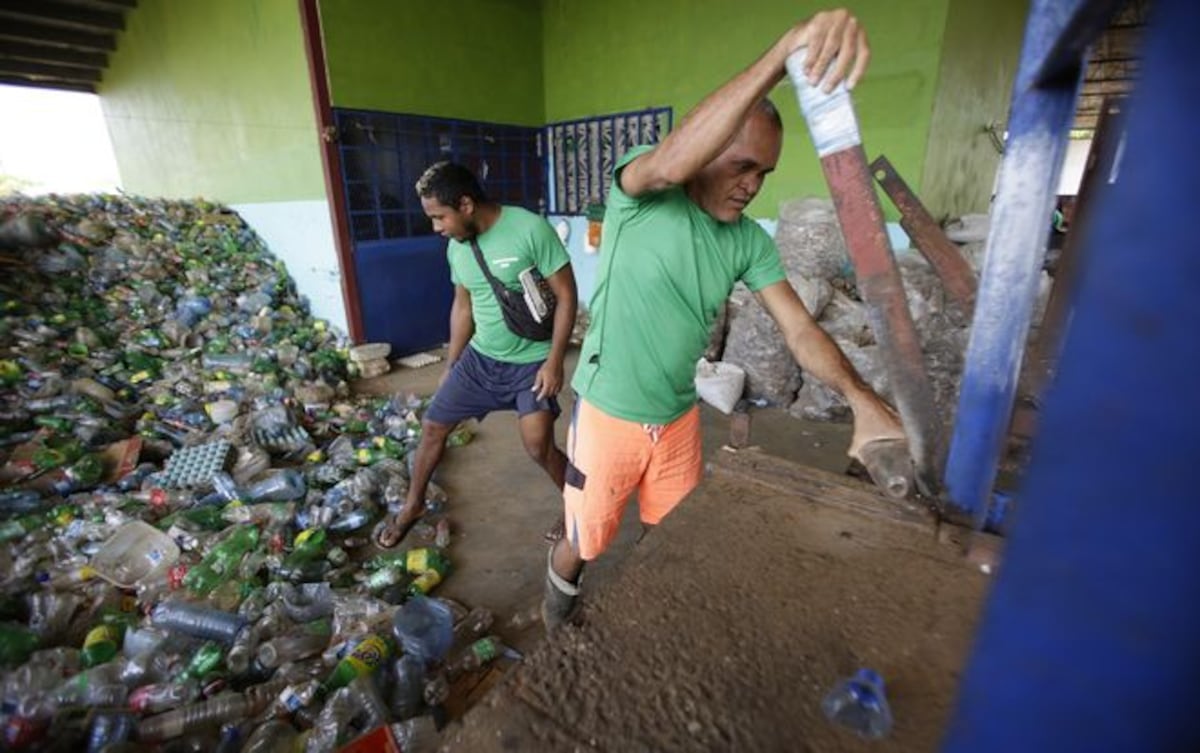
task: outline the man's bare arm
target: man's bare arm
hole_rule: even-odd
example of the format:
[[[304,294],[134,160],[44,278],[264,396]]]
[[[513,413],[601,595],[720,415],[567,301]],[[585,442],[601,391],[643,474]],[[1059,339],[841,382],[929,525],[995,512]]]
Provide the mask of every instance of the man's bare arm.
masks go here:
[[[821,12],[791,28],[755,62],[697,105],[657,148],[635,159],[620,172],[621,189],[627,194],[635,197],[685,183],[726,148],[737,133],[751,108],[783,78],[787,56],[801,47],[808,46],[809,76],[814,83],[824,79],[829,90],[844,78],[851,87],[861,78],[870,56],[865,33],[855,17],[845,9]],[[836,55],[837,65],[830,69]]]
[[[848,454],[859,459],[859,450],[868,442],[879,439],[901,438],[905,436],[896,412],[865,383],[837,345],[815,321],[788,281],[780,281],[757,291],[756,297],[778,325],[792,354],[803,370],[845,397],[855,416],[854,434]]]
[[[570,335],[574,327],[577,307],[577,291],[572,266],[567,264],[548,278],[547,281],[556,298],[556,304],[551,349],[546,361],[535,378],[533,388],[539,400],[558,395],[564,383],[563,363]]]
[[[470,292],[463,285],[456,285],[450,317],[450,339],[448,347],[448,369],[458,360],[474,333],[473,310]]]

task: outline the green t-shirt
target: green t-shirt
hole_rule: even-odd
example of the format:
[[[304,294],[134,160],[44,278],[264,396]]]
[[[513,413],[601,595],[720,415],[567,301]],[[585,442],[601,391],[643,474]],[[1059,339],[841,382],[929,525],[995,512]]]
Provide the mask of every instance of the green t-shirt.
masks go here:
[[[511,290],[520,290],[519,273],[533,265],[547,278],[569,263],[569,259],[560,239],[544,218],[520,207],[502,206],[498,221],[476,239],[492,274]],[[477,351],[491,358],[510,363],[525,364],[545,360],[550,350],[550,341],[539,342],[522,338],[508,329],[493,291],[478,264],[470,244],[451,239],[447,251],[453,282],[466,288],[470,294],[475,331],[470,343]]]
[[[754,291],[787,278],[773,241],[756,222],[744,216],[734,223],[720,223],[691,201],[681,186],[635,198],[620,190],[619,169],[651,148],[643,145],[627,153],[616,165],[602,230],[600,267],[589,307],[591,321],[572,383],[577,393],[611,416],[644,423],[667,424],[684,414],[696,403],[695,364],[702,355],[718,311],[739,279]]]

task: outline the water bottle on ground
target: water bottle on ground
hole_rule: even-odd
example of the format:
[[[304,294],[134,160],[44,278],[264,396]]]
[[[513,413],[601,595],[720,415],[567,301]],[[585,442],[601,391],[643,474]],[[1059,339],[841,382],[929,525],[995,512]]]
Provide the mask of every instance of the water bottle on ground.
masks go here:
[[[155,714],[174,709],[194,701],[200,696],[199,683],[191,679],[180,682],[171,682],[148,685],[135,689],[129,696],[128,703],[130,708],[139,713],[146,714]]]
[[[446,666],[446,673],[451,681],[468,672],[479,669],[493,661],[504,650],[504,646],[496,636],[488,636],[473,642],[465,652]]]
[[[247,671],[259,645],[259,633],[251,625],[239,632],[225,659],[225,665],[231,673],[239,675]]]
[[[248,623],[245,618],[237,614],[210,609],[197,605],[175,602],[159,604],[151,613],[151,620],[153,625],[204,639],[219,641],[226,644],[232,644],[239,632]]]
[[[877,739],[887,736],[892,728],[892,716],[884,691],[883,678],[874,670],[862,668],[852,677],[840,681],[821,703],[824,713],[831,721],[851,729],[864,738]]]
[[[95,715],[92,719],[91,727],[88,734],[87,753],[99,753],[110,746],[127,741],[134,734],[136,723],[133,714],[113,711],[107,711]]]
[[[257,651],[258,663],[267,668],[275,668],[286,662],[307,658],[321,653],[329,644],[332,634],[332,628],[328,620],[317,621],[298,625],[288,632],[259,645]]]
[[[241,753],[292,753],[295,749],[299,734],[293,726],[286,721],[275,719],[258,726],[246,741]]]
[[[169,740],[208,726],[216,726],[224,722],[244,719],[252,713],[251,703],[242,695],[230,693],[217,696],[207,701],[187,706],[144,719],[138,724],[138,737],[142,740],[152,742]]]
[[[454,638],[452,615],[449,608],[437,600],[414,596],[399,609],[393,615],[393,632],[406,653],[411,654],[427,662],[433,662],[442,660],[450,648]]]
[[[397,720],[409,719],[421,713],[424,705],[424,688],[426,676],[424,660],[405,652],[393,665],[394,677],[389,703],[390,710]]]
[[[333,615],[333,593],[329,583],[302,583],[298,588],[285,592],[282,598],[284,610],[288,617],[295,622],[308,622]]]
[[[318,716],[307,740],[305,749],[306,753],[333,753],[337,746],[348,737],[347,729],[351,720],[357,712],[352,695],[346,687],[336,691],[326,703]]]
[[[254,502],[272,501],[283,502],[298,499],[304,497],[307,489],[302,473],[293,469],[286,469],[278,471],[263,479],[250,485],[244,492],[246,498]]]
[[[404,753],[431,753],[437,750],[440,741],[440,737],[433,719],[429,715],[412,718],[392,725],[391,730],[394,737]]]
[[[386,724],[389,719],[389,710],[383,701],[376,685],[374,677],[367,675],[356,677],[347,687],[356,710],[355,718],[356,724],[361,731],[368,731]]]
[[[476,640],[486,635],[494,622],[494,616],[491,611],[481,607],[476,607],[470,611],[466,617],[458,622],[454,627],[454,639],[456,644],[465,644]]]

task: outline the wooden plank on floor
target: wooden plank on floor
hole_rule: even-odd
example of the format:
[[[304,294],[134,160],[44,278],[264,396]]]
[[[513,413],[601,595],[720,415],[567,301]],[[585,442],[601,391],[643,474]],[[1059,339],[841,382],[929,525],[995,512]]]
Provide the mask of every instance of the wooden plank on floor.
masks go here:
[[[716,454],[708,465],[713,472],[789,494],[793,494],[816,503],[851,510],[860,514],[888,519],[903,524],[920,526],[932,530],[936,520],[932,511],[917,501],[890,499],[869,486],[849,477],[809,467],[750,448],[736,452],[727,450]]]

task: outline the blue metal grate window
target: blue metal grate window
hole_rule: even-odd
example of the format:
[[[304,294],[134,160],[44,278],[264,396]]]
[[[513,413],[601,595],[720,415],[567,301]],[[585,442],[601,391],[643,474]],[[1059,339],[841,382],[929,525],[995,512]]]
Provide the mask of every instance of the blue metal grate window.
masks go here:
[[[615,161],[636,145],[658,143],[673,127],[672,109],[668,107],[620,113],[549,124],[544,130],[549,180],[549,214],[584,215],[590,202],[600,203],[606,200]]]
[[[474,170],[492,200],[545,212],[544,160],[539,150],[539,128],[357,110],[335,109],[343,172],[352,236],[356,242],[415,237],[433,234],[432,225],[423,212],[413,186],[426,167],[439,160],[454,160]]]

